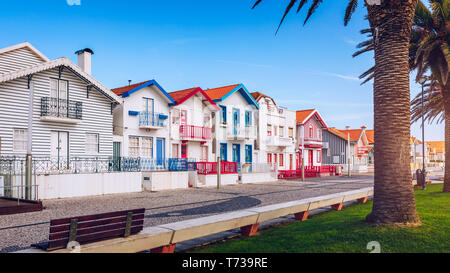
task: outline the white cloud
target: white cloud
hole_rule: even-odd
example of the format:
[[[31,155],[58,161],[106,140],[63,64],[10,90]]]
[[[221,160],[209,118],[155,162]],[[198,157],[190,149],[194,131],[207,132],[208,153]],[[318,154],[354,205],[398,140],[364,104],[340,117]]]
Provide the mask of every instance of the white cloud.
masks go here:
[[[81,4],[81,0],[66,0],[67,4],[71,6],[77,5],[78,6],[82,5]]]

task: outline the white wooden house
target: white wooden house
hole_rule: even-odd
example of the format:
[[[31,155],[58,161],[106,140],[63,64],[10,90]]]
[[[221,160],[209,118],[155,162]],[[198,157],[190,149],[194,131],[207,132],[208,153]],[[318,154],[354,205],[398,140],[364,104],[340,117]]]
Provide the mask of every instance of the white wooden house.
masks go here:
[[[142,158],[147,160],[147,169],[162,168],[166,168],[166,161],[169,157],[169,111],[170,113],[169,104],[175,102],[168,94],[155,80],[151,80],[143,82],[112,89],[114,93],[122,98],[123,103],[114,108],[114,152],[116,157]]]
[[[225,161],[238,162],[239,168],[244,164],[250,164],[254,162],[255,144],[257,137],[255,118],[258,114],[259,105],[254,99],[243,84],[234,85],[205,90],[206,94],[221,108],[213,120],[213,133],[215,138],[213,148],[215,156],[220,156],[221,160]]]
[[[258,162],[266,162],[277,168],[280,170],[296,170],[296,144],[295,140],[296,132],[296,112],[279,106],[275,102],[272,98],[259,92],[253,92],[252,95],[258,103],[260,107],[256,122],[258,131],[257,146],[255,149]]]
[[[183,90],[168,93],[175,100],[171,105],[171,119],[170,123],[171,155],[172,158],[183,158],[192,159],[198,162],[209,162],[214,161],[212,146],[212,113],[219,111],[218,107],[200,87]]]
[[[76,65],[65,57],[54,60],[50,60],[30,44],[26,42],[0,50],[0,137],[1,155],[18,156],[23,156],[27,154],[27,140],[30,129],[32,130],[31,152],[33,156],[40,156],[51,157],[65,165],[71,157],[90,156],[101,157],[112,156],[113,152],[112,139],[112,105],[120,102],[120,98],[90,75],[90,59],[93,52],[88,49],[77,51],[80,66]]]

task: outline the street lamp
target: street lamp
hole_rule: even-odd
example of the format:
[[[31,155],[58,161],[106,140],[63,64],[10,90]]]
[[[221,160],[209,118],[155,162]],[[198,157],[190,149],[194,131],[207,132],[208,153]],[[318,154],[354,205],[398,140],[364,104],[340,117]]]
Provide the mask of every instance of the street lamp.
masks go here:
[[[350,143],[350,134],[349,129],[350,131],[350,126],[346,126],[347,133],[348,137],[348,151],[347,158],[348,170],[348,174],[349,178],[351,176],[350,165],[351,161],[350,154],[351,150]]]
[[[422,91],[421,95],[422,115],[422,159],[423,163],[422,167],[423,189],[424,191],[426,188],[426,179],[425,170],[426,172],[425,165],[425,148],[424,129],[424,85],[429,78],[425,76],[423,77],[421,77],[418,82],[421,84]]]

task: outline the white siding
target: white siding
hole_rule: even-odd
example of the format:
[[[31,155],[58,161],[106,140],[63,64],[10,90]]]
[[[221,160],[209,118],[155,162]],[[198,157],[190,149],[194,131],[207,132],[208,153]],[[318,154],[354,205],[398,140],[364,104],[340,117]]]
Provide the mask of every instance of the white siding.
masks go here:
[[[6,52],[0,55],[0,74],[4,74],[24,68],[43,63],[44,61],[29,49],[25,47],[26,48],[22,48]]]
[[[63,71],[61,79],[69,81],[69,100],[78,101],[82,102],[82,122],[78,124],[65,124],[57,122],[48,122],[40,120],[41,97],[50,97],[50,78],[58,78],[58,69],[54,69],[37,73],[33,76],[34,91],[33,110],[33,134],[32,138],[33,155],[42,156],[50,156],[50,137],[51,131],[64,131],[69,132],[69,152],[70,156],[91,156],[85,153],[85,139],[86,133],[98,133],[100,137],[100,151],[98,156],[112,156],[112,116],[110,112],[110,101],[98,91],[92,88],[89,93],[89,99],[86,95],[86,83],[79,78],[67,69]],[[26,78],[22,78],[0,84],[0,136],[2,139],[1,147],[2,155],[14,155],[12,147],[12,136],[14,128],[28,128],[28,96],[29,92]]]

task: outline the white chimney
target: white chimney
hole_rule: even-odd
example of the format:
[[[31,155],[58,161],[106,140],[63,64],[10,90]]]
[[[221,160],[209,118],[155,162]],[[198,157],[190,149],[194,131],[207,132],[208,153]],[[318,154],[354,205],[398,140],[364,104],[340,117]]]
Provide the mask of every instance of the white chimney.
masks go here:
[[[90,75],[91,73],[91,57],[94,53],[91,49],[87,48],[81,50],[79,50],[74,53],[78,55],[78,66],[85,72]]]

